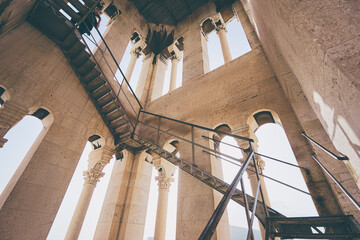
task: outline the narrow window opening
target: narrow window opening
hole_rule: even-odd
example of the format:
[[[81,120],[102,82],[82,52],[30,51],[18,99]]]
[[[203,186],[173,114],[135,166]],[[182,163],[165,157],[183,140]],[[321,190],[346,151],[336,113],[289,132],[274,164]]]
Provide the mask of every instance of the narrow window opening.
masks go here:
[[[124,54],[120,63],[120,67],[124,74],[126,74],[131,58],[132,51],[133,49],[134,43],[138,43],[139,42],[137,33],[134,33],[133,37],[132,37],[127,46],[125,50]],[[134,92],[136,88],[138,83],[141,71],[143,59],[143,54],[139,54],[132,72],[131,77],[127,80],[129,83]],[[118,68],[115,75],[116,76],[116,80],[120,83],[122,82],[123,78],[122,74],[120,72]]]
[[[281,213],[289,217],[294,216],[298,217],[305,216],[318,216],[318,215],[311,197],[305,194],[277,183],[265,178],[265,183],[268,190],[269,197],[272,207]],[[298,165],[290,144],[283,129],[280,125],[272,123],[266,123],[258,128],[255,133],[259,142],[259,147],[258,152],[273,157]],[[265,162],[264,174],[277,179],[290,185],[301,189],[304,191],[309,192],[303,177],[299,169],[273,161],[267,160],[266,158],[262,158]]]
[[[8,183],[26,155],[29,150],[34,143],[43,128],[43,124],[38,118],[31,116],[25,116],[22,120],[11,129],[9,131],[5,136],[8,141],[3,148],[0,148],[0,159],[4,160],[0,169],[0,192],[2,193]]]
[[[158,171],[154,168],[153,168],[150,186],[149,199],[147,209],[145,225],[144,236],[143,240],[147,240],[154,239],[155,229],[156,216],[158,197],[158,183],[155,179],[156,176],[158,176]],[[178,183],[178,179],[179,171],[177,166],[175,172],[173,176],[174,180],[171,184],[169,191],[168,200],[167,216],[166,227],[166,231],[165,240],[176,240],[176,226],[177,204]],[[180,154],[181,153],[177,152],[176,156],[180,158]]]
[[[230,201],[227,208],[230,228],[230,234],[232,240],[239,239],[246,239],[248,230],[248,225],[245,213],[245,208],[234,201]],[[226,136],[222,138],[220,143],[218,147],[220,152],[224,154],[229,155],[237,159],[241,159],[244,157],[242,151],[239,149],[233,147],[229,145],[238,146],[237,141],[232,137]],[[222,166],[224,181],[230,184],[233,180],[235,176],[239,171],[240,167],[233,164],[232,163],[239,165],[239,163],[231,159],[224,157],[228,161],[222,160]],[[245,189],[246,194],[253,196],[251,186],[248,177],[247,173],[245,171],[243,178]],[[259,226],[258,221],[254,221],[253,227],[255,239],[257,240],[261,240],[261,235]],[[241,189],[240,183],[237,188]]]
[[[233,15],[230,17],[227,11],[222,14],[226,13],[225,20],[221,14],[216,15],[212,18],[209,18],[204,21],[201,26],[203,34],[207,40],[207,45],[209,61],[210,71],[211,71],[223,65],[224,63],[224,59],[225,57],[227,62],[239,57],[252,50],[251,49],[243,28],[241,24]]]

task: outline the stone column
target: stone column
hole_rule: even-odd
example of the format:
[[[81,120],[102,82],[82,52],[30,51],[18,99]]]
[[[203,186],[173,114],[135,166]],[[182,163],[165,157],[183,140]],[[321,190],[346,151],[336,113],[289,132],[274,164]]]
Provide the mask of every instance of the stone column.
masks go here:
[[[136,49],[132,49],[130,52],[131,56],[130,61],[127,68],[125,75],[126,78],[129,83],[130,83],[130,80],[135,66],[136,62],[140,55],[140,54]]]
[[[102,148],[95,149],[90,153],[88,163],[89,161],[88,170],[83,172],[85,182],[84,183],[82,191],[70,224],[66,235],[65,239],[68,240],[78,239],[87,210],[91,201],[92,195],[97,183],[104,174],[102,170],[109,162],[112,158],[113,150],[106,147],[100,147]]]
[[[222,53],[223,51],[224,62],[226,63],[232,60],[231,54],[228,43],[227,39],[226,34],[227,31],[225,26],[223,25],[221,25],[216,28],[217,34],[219,37],[221,45]]]
[[[178,64],[181,59],[181,56],[177,56],[175,55],[171,57],[172,66],[171,71],[171,76],[170,81],[169,92],[174,90],[176,87],[177,76],[177,72]]]
[[[170,184],[174,181],[173,175],[175,171],[175,167],[161,158],[159,158],[152,161],[159,174],[156,178],[159,187],[158,200],[156,217],[155,230],[154,239],[159,240],[165,240],[166,228],[167,213],[168,205],[168,196]]]

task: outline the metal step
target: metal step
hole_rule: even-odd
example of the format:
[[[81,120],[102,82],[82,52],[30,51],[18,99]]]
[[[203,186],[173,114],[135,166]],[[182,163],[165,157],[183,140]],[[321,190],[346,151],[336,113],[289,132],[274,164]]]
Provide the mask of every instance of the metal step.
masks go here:
[[[360,227],[354,217],[350,215],[344,215],[340,216],[314,217],[305,217],[281,218],[272,217],[268,218],[269,228],[269,233],[270,237],[292,238],[313,239],[356,239],[360,238]]]
[[[77,68],[77,72],[81,75],[79,76],[83,76],[85,75],[89,72],[94,68],[95,68],[95,64],[89,59],[88,61],[84,62],[85,63],[78,67]]]
[[[81,17],[68,5],[62,0],[53,0],[59,7],[73,19],[77,22],[80,21]]]
[[[87,13],[88,9],[88,8],[83,5],[80,1],[76,0],[69,0],[70,4],[76,8],[80,13],[81,16],[85,15]]]
[[[79,40],[78,42],[74,42],[76,43],[69,48],[71,49],[65,50],[64,50],[66,55],[72,60],[76,58],[81,52],[85,51],[85,47]]]

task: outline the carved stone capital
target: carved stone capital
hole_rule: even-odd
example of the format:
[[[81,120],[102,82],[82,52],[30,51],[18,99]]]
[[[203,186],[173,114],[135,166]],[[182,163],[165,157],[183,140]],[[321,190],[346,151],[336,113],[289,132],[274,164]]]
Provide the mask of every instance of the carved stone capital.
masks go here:
[[[93,169],[89,169],[91,170],[85,171],[83,173],[85,184],[97,185],[95,184],[100,181],[100,178],[104,176],[104,173],[101,171]]]
[[[158,176],[154,179],[159,182],[158,183],[159,189],[165,189],[169,190],[169,188],[171,184],[171,182],[174,182],[174,178],[172,177],[170,177]]]
[[[217,33],[221,31],[223,31],[227,32],[227,29],[225,25],[221,25],[217,26],[215,30],[216,30]]]
[[[130,54],[136,56],[136,58],[139,58],[141,54],[141,50],[138,49],[138,48],[134,48],[130,50]]]

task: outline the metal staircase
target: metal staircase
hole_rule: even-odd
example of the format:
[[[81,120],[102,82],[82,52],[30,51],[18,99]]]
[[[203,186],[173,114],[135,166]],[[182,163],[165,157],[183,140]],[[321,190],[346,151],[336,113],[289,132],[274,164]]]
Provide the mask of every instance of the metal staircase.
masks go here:
[[[146,149],[170,162],[197,179],[224,195],[223,199],[211,218],[200,239],[210,239],[216,225],[209,223],[221,217],[221,209],[225,208],[230,198],[244,207],[249,225],[249,231],[247,239],[253,239],[252,224],[255,215],[266,229],[266,239],[282,238],[333,239],[353,239],[360,238],[360,227],[354,218],[350,216],[313,217],[299,218],[288,218],[275,210],[267,206],[259,200],[262,193],[258,172],[250,139],[227,133],[216,131],[211,129],[143,111],[140,103],[125,78],[121,82],[110,78],[116,76],[108,63],[107,65],[114,76],[106,76],[96,57],[92,53],[84,38],[76,28],[83,23],[99,1],[84,0],[86,7],[78,0],[47,0],[38,0],[28,17],[28,21],[57,44],[64,54],[114,138],[118,149],[127,149],[134,152]],[[195,163],[195,148],[200,149],[204,152],[213,155],[221,155],[232,158],[202,145],[195,141],[194,130],[201,131],[207,131],[230,136],[249,142],[250,146],[247,152],[248,156],[239,173],[239,178],[230,185],[197,167]],[[192,148],[192,159],[182,159],[158,146],[160,136],[165,134],[181,140]],[[242,187],[242,191],[236,188],[239,181],[242,183],[241,175],[249,165],[255,170],[258,180],[258,190],[254,197],[247,195]],[[95,27],[106,48],[98,52],[103,53],[108,52],[112,57],[111,61],[119,66],[102,36]],[[185,132],[189,133],[190,140],[178,133],[187,127]],[[148,140],[142,133],[143,132],[152,137]],[[103,54],[100,58],[106,58]]]
[[[28,21],[56,43],[58,44],[89,96],[113,136],[115,140],[129,138],[135,127],[131,118],[131,109],[124,109],[119,99],[122,97],[127,98],[125,86],[127,85],[126,79],[120,85],[118,81],[111,79],[111,82],[105,75],[97,60],[87,45],[83,37],[74,27],[73,23],[60,12],[60,8],[72,17],[71,21],[79,21],[84,18],[85,7],[77,0],[69,1],[75,6],[83,6],[77,10],[78,14],[62,0],[48,0],[44,1],[38,1],[29,16]],[[141,147],[132,141],[128,141],[125,147],[134,148]],[[96,3],[91,0],[87,0],[86,3],[89,7]],[[136,110],[132,115],[137,115]],[[141,108],[140,102],[137,108]],[[135,95],[131,96],[137,100]],[[117,91],[113,88],[118,87]]]

